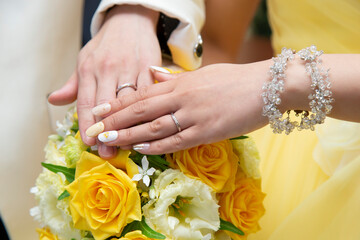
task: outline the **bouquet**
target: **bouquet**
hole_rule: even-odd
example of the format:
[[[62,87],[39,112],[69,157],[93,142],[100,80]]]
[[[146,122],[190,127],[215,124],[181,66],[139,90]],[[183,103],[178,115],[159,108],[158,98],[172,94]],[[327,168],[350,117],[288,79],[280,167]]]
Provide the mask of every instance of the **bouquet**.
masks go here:
[[[67,114],[63,122],[58,123],[57,135],[51,135],[45,148],[45,160],[42,164],[43,170],[36,180],[36,186],[31,189],[37,201],[38,205],[30,210],[30,214],[40,223],[39,234],[41,239],[77,240],[126,239],[244,239],[250,234],[259,230],[259,220],[264,213],[263,200],[265,195],[260,189],[259,154],[251,138],[243,136],[164,155],[143,155],[138,152],[118,149],[118,153],[113,159],[105,160],[99,157],[96,150],[85,145],[79,136],[76,110],[72,108]]]

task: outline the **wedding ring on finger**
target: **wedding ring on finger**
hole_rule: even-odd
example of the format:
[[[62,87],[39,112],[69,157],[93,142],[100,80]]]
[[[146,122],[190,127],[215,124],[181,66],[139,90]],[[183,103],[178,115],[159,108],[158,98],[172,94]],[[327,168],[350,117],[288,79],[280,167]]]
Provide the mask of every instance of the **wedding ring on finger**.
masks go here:
[[[131,83],[126,83],[124,84],[123,84],[119,86],[118,87],[116,91],[116,94],[118,94],[120,90],[124,89],[125,88],[129,87],[135,90],[136,92],[137,88],[136,85],[135,85]]]
[[[180,132],[182,131],[181,126],[179,122],[175,116],[174,113],[171,113],[170,115],[175,124],[179,133]]]

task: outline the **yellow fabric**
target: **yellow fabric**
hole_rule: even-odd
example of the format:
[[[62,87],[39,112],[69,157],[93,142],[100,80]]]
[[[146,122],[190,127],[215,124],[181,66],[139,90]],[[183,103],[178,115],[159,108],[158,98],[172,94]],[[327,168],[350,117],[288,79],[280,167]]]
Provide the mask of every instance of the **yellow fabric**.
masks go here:
[[[273,33],[272,38],[272,42],[275,52],[279,53],[282,47],[288,47],[298,50],[304,47],[314,44],[326,53],[360,53],[360,46],[359,42],[360,36],[360,0],[303,0],[299,1],[293,0],[268,0],[269,18]]]
[[[248,239],[269,239],[273,240],[320,239],[328,240],[337,239],[360,239],[360,229],[358,225],[360,217],[360,153],[353,152],[353,147],[341,147],[341,156],[346,156],[346,162],[332,160],[328,163],[328,154],[321,153],[321,147],[326,146],[325,152],[331,148],[331,143],[326,145],[327,138],[321,135],[341,126],[348,132],[360,131],[359,125],[355,123],[353,128],[346,123],[336,124],[329,124],[325,123],[318,133],[323,145],[318,145],[315,154],[316,162],[313,157],[315,146],[319,143],[315,132],[308,131],[296,132],[289,135],[274,135],[268,126],[249,135],[254,138],[259,149],[262,160],[261,165],[263,191],[267,194],[264,202],[266,210],[264,217],[260,221],[261,229],[257,234],[250,235]],[[360,53],[360,0],[303,0],[299,1],[279,0],[268,0],[269,14],[270,23],[273,30],[273,45],[276,52],[280,51],[282,47],[292,48],[298,50],[313,44],[327,53]],[[320,166],[336,170],[334,174],[327,176]],[[331,131],[338,134],[343,130]],[[333,164],[344,163],[341,167]],[[354,145],[353,141],[346,140],[350,143]]]

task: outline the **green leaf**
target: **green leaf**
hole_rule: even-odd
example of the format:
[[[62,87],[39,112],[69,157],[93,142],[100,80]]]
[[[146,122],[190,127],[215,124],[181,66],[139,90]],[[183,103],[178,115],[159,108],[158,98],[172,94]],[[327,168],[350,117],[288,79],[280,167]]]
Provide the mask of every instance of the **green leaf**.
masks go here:
[[[232,140],[245,139],[249,138],[250,137],[244,135],[242,136],[241,136],[229,139]]]
[[[75,178],[75,168],[69,168],[62,166],[46,163],[45,164],[44,162],[40,164],[47,169],[55,173],[56,173],[60,172],[64,174],[68,182],[73,182]]]
[[[224,230],[232,232],[240,235],[244,235],[244,232],[242,231],[231,223],[231,222],[226,221],[220,218],[220,226],[219,230]]]
[[[71,130],[75,132],[76,134],[79,129],[79,126],[78,121],[74,121],[73,126],[72,124]]]
[[[169,168],[169,163],[159,155],[147,155],[147,159],[148,157],[150,168],[151,166],[160,170],[163,171]]]
[[[126,233],[131,232],[136,230],[140,230],[139,227],[139,221],[134,221],[130,223],[125,226],[120,236],[120,238],[125,236]]]
[[[66,190],[58,197],[58,200],[61,200],[66,198],[70,196],[69,192]]]
[[[134,221],[125,226],[121,234],[120,238],[125,236],[126,233],[131,232],[136,230],[140,230],[141,231],[143,235],[147,236],[148,238],[157,239],[164,239],[166,238],[164,235],[157,232],[152,229],[146,224],[145,219],[146,218],[142,218],[142,221]]]
[[[147,236],[148,238],[157,239],[165,239],[166,237],[164,235],[157,232],[152,229],[146,224],[145,219],[146,218],[142,218],[142,220],[143,221],[139,222],[140,229],[143,235]]]
[[[159,155],[146,155],[148,159],[149,163],[149,167],[153,167],[162,171],[163,171],[169,168],[169,163],[165,160],[163,156]],[[141,166],[141,159],[142,159],[144,155],[140,153],[136,152],[132,154],[131,153],[130,157],[137,165]]]

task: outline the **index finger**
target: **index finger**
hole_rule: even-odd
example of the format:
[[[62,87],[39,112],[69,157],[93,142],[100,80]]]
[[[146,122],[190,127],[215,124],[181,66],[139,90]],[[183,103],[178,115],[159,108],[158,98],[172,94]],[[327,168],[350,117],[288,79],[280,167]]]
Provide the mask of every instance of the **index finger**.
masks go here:
[[[113,99],[108,103],[102,104],[97,106],[92,109],[92,113],[96,116],[106,117],[123,109],[139,101],[140,101],[157,96],[165,94],[172,92],[174,88],[173,84],[169,82],[154,84],[150,86],[141,87],[136,91],[123,96],[121,98]]]
[[[92,74],[82,75],[82,79],[79,79],[79,86],[78,95],[77,108],[79,123],[79,129],[81,137],[83,141],[86,145],[92,146],[96,144],[96,139],[88,137],[85,133],[85,130],[96,122],[95,117],[90,110],[95,106],[96,90],[96,84],[94,76]]]

